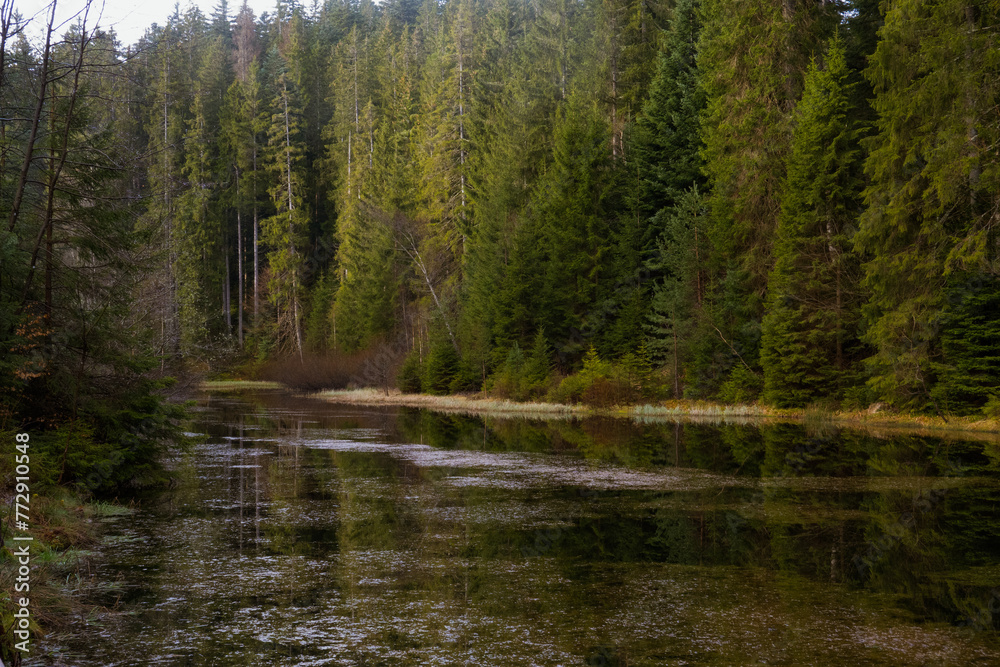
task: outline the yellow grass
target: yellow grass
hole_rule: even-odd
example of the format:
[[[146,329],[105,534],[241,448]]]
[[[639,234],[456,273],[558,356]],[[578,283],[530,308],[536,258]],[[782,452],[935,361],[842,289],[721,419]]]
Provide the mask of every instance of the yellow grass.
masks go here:
[[[536,402],[520,402],[502,399],[462,395],[433,396],[424,394],[404,394],[396,390],[385,391],[373,389],[353,389],[349,390],[333,390],[321,392],[315,396],[331,402],[355,405],[389,405],[422,408],[442,412],[454,412],[470,414],[481,414],[529,416],[539,418],[564,417],[591,414],[593,411],[583,406]]]
[[[278,382],[262,381],[240,380],[216,380],[214,381],[202,381],[199,386],[201,390],[217,392],[232,391],[255,390],[264,390],[281,389],[285,386]]]

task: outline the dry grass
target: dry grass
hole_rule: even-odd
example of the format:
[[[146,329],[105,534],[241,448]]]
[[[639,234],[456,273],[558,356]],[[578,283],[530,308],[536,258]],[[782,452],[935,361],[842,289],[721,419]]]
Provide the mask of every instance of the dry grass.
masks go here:
[[[524,402],[464,395],[435,396],[423,394],[404,394],[396,390],[357,389],[353,390],[338,390],[321,392],[318,397],[332,402],[356,405],[390,405],[422,408],[444,412],[455,412],[473,414],[503,414],[541,418],[564,417],[589,414],[595,411],[582,406],[536,402]]]
[[[780,409],[755,404],[729,405],[698,401],[672,401],[649,405],[620,406],[607,409],[565,404],[516,401],[464,395],[433,396],[421,394],[403,394],[396,390],[357,389],[322,392],[319,397],[332,402],[357,405],[393,405],[422,408],[435,411],[487,415],[509,415],[545,419],[595,415],[617,416],[647,422],[680,420],[711,423],[746,423],[785,422],[801,423],[811,428],[839,427],[866,431],[874,435],[906,434],[945,437],[950,436],[1000,442],[1000,420],[969,417],[942,418],[933,416],[861,411],[823,411],[815,409]]]
[[[132,512],[133,508],[105,503],[84,504],[77,496],[55,488],[50,494],[31,495],[31,548],[32,570],[31,575],[32,629],[34,637],[40,638],[51,632],[62,631],[90,606],[87,601],[89,592],[96,587],[104,585],[91,568],[92,551],[87,550],[97,543],[101,524],[92,519],[96,517]],[[16,567],[10,567],[13,557],[8,550],[0,562],[0,590],[13,591]],[[3,516],[5,540],[11,533],[10,516]],[[0,640],[10,647],[13,640],[10,635],[5,635]],[[9,628],[9,610],[3,610],[4,619]],[[3,498],[4,515],[10,503],[8,498]]]
[[[199,389],[206,391],[217,392],[236,391],[259,390],[270,390],[283,389],[284,385],[278,382],[265,381],[261,380],[216,380],[212,381],[203,381],[199,383]]]
[[[802,423],[811,428],[839,427],[865,431],[879,435],[905,434],[944,437],[950,434],[967,439],[1000,440],[1000,420],[977,417],[943,417],[883,411],[828,411],[815,408],[795,409],[781,409],[758,405],[727,405],[704,402],[684,401],[673,401],[655,405],[629,406],[617,409],[618,414],[644,421],[655,421],[661,419],[690,419],[700,421],[739,422],[787,422]]]
[[[401,355],[390,346],[382,344],[351,354],[332,352],[324,354],[307,356],[302,359],[295,355],[266,362],[257,372],[257,379],[279,383],[295,391],[314,392],[323,390],[362,387],[394,387],[396,373],[401,362]]]

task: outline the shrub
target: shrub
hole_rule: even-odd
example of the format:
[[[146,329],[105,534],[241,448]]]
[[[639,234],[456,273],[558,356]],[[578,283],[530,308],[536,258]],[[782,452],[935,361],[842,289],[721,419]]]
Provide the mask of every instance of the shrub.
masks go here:
[[[443,339],[432,345],[427,359],[423,389],[426,393],[439,395],[450,392],[451,384],[458,374],[460,362],[459,355],[449,340]]]
[[[417,351],[412,351],[405,359],[397,374],[397,387],[404,393],[420,393],[422,389],[422,377],[423,373]]]
[[[740,364],[734,367],[719,391],[719,398],[722,402],[735,404],[750,403],[758,399],[763,389],[763,380],[761,376],[754,373],[744,365]]]
[[[988,398],[986,403],[982,409],[983,414],[987,417],[993,419],[1000,419],[1000,395],[992,394]]]

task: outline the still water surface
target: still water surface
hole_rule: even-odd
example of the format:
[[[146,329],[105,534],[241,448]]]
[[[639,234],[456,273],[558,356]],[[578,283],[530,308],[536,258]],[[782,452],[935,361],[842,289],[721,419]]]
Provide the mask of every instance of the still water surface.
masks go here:
[[[48,655],[29,662],[38,665],[830,665],[1000,665],[1000,445],[995,440],[965,441],[912,436],[884,438],[816,427],[645,423],[608,419],[542,421],[482,419],[395,408],[348,407],[266,393],[203,397],[194,427],[206,441],[174,462],[179,484],[149,499],[131,516],[109,518],[97,576],[109,585],[95,602],[111,610],[91,613],[67,634],[45,640]]]

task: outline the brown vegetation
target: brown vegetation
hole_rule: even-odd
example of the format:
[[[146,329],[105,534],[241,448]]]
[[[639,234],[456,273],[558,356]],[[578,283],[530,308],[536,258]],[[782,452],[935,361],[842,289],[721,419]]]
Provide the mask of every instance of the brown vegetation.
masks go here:
[[[395,385],[395,377],[402,359],[400,354],[388,345],[383,345],[350,354],[331,352],[324,354],[308,355],[301,359],[296,354],[268,361],[259,368],[256,374],[259,380],[278,382],[293,390],[310,392],[331,389],[374,387],[387,391]]]

